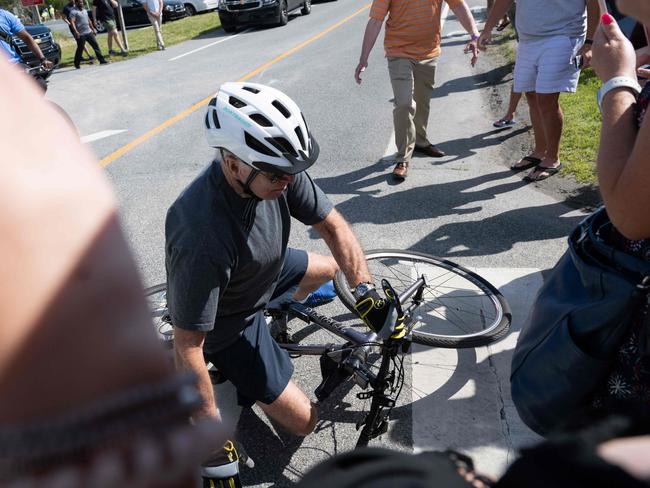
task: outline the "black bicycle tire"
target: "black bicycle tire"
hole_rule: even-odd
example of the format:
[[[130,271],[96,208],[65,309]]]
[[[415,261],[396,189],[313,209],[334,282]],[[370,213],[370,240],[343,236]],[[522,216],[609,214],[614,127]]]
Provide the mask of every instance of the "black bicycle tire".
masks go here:
[[[489,345],[502,339],[508,333],[511,322],[511,312],[508,303],[501,293],[490,283],[486,279],[456,263],[421,252],[392,249],[376,249],[365,252],[367,260],[371,260],[377,257],[400,257],[423,261],[428,264],[437,266],[448,270],[470,281],[480,288],[492,299],[495,306],[500,308],[501,315],[498,323],[494,325],[485,331],[467,336],[452,336],[421,332],[415,329],[412,332],[412,338],[414,342],[427,346],[443,348],[471,348]],[[355,312],[354,307],[356,301],[343,274],[340,270],[335,276],[334,283],[337,294],[341,301],[350,311]]]

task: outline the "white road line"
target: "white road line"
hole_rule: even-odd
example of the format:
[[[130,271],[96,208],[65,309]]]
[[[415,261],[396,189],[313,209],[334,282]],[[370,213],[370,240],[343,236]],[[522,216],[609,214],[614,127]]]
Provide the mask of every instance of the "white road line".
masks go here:
[[[184,57],[215,45],[235,38],[242,34],[252,31],[254,29],[250,28],[237,34],[230,36],[225,37],[206,45],[188,52],[170,59],[168,61],[174,61]]]
[[[89,143],[101,139],[105,138],[121,133],[125,132],[127,130],[105,130],[96,133],[81,137],[81,143]]]

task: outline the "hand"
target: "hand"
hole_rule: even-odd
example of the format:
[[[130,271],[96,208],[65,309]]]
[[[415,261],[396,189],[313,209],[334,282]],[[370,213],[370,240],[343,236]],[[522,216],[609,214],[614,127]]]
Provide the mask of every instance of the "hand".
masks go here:
[[[483,51],[487,51],[487,47],[491,42],[491,31],[485,30],[483,31],[482,31],[477,42],[477,46],[479,50]]]
[[[355,70],[355,79],[357,83],[357,84],[361,84],[362,80],[361,75],[365,70],[368,66],[367,61],[360,61]]]
[[[41,64],[45,69],[49,70],[53,68],[54,66],[53,62],[49,60],[45,59]]]
[[[591,66],[592,56],[592,46],[588,44],[584,44],[578,52],[578,54],[582,56],[582,64],[581,69],[585,69]]]
[[[624,36],[615,20],[608,13],[602,17],[605,21],[609,20],[609,24],[601,23],[597,30],[592,50],[593,51],[592,66],[599,78],[605,82],[616,76],[623,76],[636,79],[636,58],[634,48],[628,39]]]
[[[392,332],[393,324],[397,315],[389,301],[381,298],[374,288],[358,299],[355,305],[355,309],[360,317],[369,328],[380,335],[387,337]]]
[[[478,44],[477,46],[477,41],[470,41],[465,47],[464,49],[464,53],[467,54],[471,52],[472,56],[470,63],[473,68],[475,66],[478,59],[479,53]]]

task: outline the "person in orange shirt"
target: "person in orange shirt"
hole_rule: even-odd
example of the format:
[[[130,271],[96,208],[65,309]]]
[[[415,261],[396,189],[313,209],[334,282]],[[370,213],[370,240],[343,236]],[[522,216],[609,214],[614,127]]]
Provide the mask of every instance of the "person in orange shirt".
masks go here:
[[[361,75],[368,65],[368,58],[387,15],[384,45],[394,96],[393,118],[397,151],[395,168],[392,174],[398,179],[404,179],[407,175],[409,162],[414,151],[433,157],[443,157],[445,153],[429,142],[427,135],[430,98],[434,83],[437,63],[440,53],[442,0],[374,0],[370,12],[370,18],[365,30],[360,59],[355,71],[356,83],[361,84]],[[464,52],[472,52],[471,63],[473,67],[478,59],[477,41],[479,36],[474,19],[464,0],[444,0],[464,28],[472,37]]]

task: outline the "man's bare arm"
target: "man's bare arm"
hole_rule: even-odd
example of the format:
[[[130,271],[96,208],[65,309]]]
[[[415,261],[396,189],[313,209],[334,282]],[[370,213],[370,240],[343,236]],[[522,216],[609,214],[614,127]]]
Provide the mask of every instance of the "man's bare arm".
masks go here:
[[[45,57],[40,48],[36,42],[32,37],[26,30],[23,30],[19,32],[18,31],[17,36],[26,43],[34,55],[40,60],[45,60]]]
[[[505,15],[512,4],[513,4],[514,0],[496,0],[489,13],[478,41],[478,48],[481,50],[486,50],[491,38],[492,31],[496,26],[500,19]]]
[[[478,36],[479,33],[476,25],[475,20],[469,8],[465,2],[463,2],[453,7],[450,7],[452,11],[465,30],[471,35]]]
[[[198,388],[203,401],[202,407],[194,415],[195,420],[203,418],[216,418],[220,420],[213,391],[212,385],[203,354],[203,345],[206,333],[201,332],[189,331],[174,326],[174,347],[176,364],[178,369],[183,369],[190,370],[196,374],[198,378]]]
[[[339,266],[345,275],[349,285],[353,288],[360,283],[372,281],[368,268],[363,249],[346,220],[342,216],[336,209],[333,209],[323,221],[313,226],[323,238],[331,251]]]
[[[365,29],[362,45],[362,49],[359,62],[355,71],[355,79],[358,84],[362,82],[361,73],[365,70],[368,65],[368,58],[380,32],[383,22],[376,19],[370,18]]]

